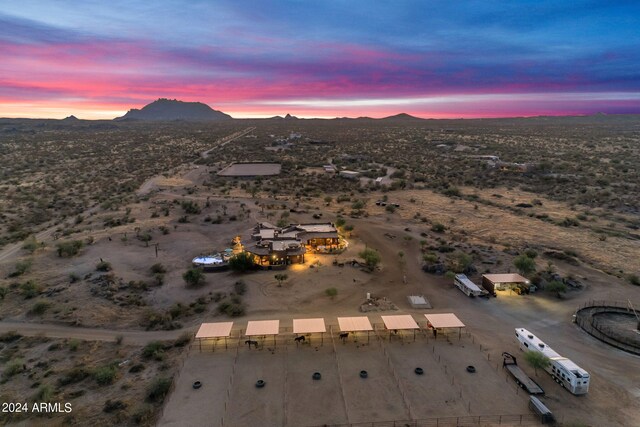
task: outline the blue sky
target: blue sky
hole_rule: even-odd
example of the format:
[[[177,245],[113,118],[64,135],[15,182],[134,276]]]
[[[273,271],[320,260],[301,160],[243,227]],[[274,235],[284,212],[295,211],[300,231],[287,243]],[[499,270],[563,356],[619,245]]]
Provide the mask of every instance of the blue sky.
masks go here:
[[[239,117],[267,116],[288,112],[302,116],[381,116],[402,111],[425,117],[483,117],[551,114],[640,113],[640,2],[591,2],[404,1],[386,2],[358,1],[295,1],[235,2],[187,1],[123,2],[22,1],[0,4],[0,116],[63,117],[72,113],[85,118],[108,118],[161,97],[203,102]]]

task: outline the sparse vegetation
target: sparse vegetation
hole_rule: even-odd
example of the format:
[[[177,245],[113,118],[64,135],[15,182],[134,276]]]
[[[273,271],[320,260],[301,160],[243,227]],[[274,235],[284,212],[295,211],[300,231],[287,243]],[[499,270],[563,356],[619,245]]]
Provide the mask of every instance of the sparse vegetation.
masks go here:
[[[188,269],[183,275],[183,278],[187,285],[193,287],[197,287],[203,285],[205,282],[205,277],[204,273],[201,268],[194,268],[196,267]]]
[[[57,253],[59,257],[71,257],[77,255],[80,251],[83,246],[83,242],[79,240],[73,240],[69,241],[61,242],[56,245]]]
[[[534,259],[529,257],[525,254],[522,254],[514,259],[513,263],[516,268],[523,276],[527,276],[531,274],[536,271],[536,264]]]
[[[370,248],[366,248],[358,254],[362,258],[369,269],[373,270],[381,261],[381,257],[379,253],[375,250]]]
[[[524,354],[524,358],[534,369],[536,377],[537,375],[537,369],[545,369],[551,363],[548,357],[541,353],[536,351],[526,351]]]
[[[252,256],[247,252],[243,252],[236,254],[230,258],[229,263],[229,267],[234,271],[239,273],[243,273],[250,270],[254,267]]]
[[[338,291],[337,288],[333,287],[332,287],[325,289],[325,294],[332,299],[333,299],[338,295]]]

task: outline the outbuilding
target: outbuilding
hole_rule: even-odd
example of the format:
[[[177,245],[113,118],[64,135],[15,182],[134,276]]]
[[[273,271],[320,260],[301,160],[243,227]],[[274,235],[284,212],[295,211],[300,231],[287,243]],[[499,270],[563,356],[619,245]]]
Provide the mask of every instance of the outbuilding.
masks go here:
[[[521,275],[513,273],[508,273],[506,274],[484,274],[482,277],[482,286],[493,295],[495,295],[495,291],[499,291],[513,289],[527,293],[529,293],[531,285],[530,281]]]

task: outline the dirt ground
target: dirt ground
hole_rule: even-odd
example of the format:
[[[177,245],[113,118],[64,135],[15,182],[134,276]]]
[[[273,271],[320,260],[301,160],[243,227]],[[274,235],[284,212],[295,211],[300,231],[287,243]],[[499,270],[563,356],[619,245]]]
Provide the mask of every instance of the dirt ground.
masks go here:
[[[243,346],[199,352],[196,345],[178,380],[175,390],[165,408],[159,425],[179,425],[181,420],[218,420],[225,425],[279,425],[306,426],[433,418],[472,415],[511,415],[528,414],[527,398],[494,362],[488,360],[486,355],[466,332],[459,339],[456,332],[433,340],[420,331],[414,341],[410,333],[402,340],[389,341],[384,331],[380,336],[360,334],[356,342],[352,337],[344,343],[334,336],[335,346],[327,335],[323,344],[315,337],[311,345],[294,345],[291,335],[285,344],[284,339],[274,348],[268,338],[263,348],[250,350]],[[203,383],[202,389],[193,390],[192,383],[199,380]],[[471,375],[465,368],[472,363],[477,371]],[[264,389],[254,385],[259,378],[265,381]],[[424,369],[424,375],[414,374],[416,366]],[[321,373],[321,380],[312,379],[313,372]],[[373,322],[381,322],[378,315],[369,315]],[[362,370],[367,370],[367,378],[359,377]],[[499,414],[491,412],[496,406],[503,411]]]
[[[458,415],[527,413],[522,392],[518,394],[508,378],[495,366],[503,350],[518,354],[512,330],[525,326],[555,349],[587,370],[592,376],[589,395],[576,397],[557,386],[545,372],[535,378],[547,392],[545,401],[560,420],[594,425],[626,426],[640,424],[640,358],[612,349],[592,338],[571,322],[571,316],[581,303],[594,299],[640,301],[640,289],[602,270],[638,272],[639,241],[610,235],[603,241],[593,227],[605,226],[606,219],[597,217],[586,226],[566,228],[506,209],[506,205],[539,198],[544,205],[531,208],[533,213],[547,213],[556,220],[575,213],[567,206],[531,194],[496,188],[480,197],[490,199],[494,193],[503,195],[493,205],[453,199],[423,189],[386,193],[402,207],[392,214],[371,202],[383,194],[368,194],[367,215],[354,219],[345,214],[349,204],[332,203],[327,207],[322,199],[251,199],[245,190],[234,189],[233,196],[214,196],[201,185],[206,169],[185,168],[187,174],[153,181],[144,199],[128,207],[135,222],[107,228],[102,224],[106,216],[124,216],[124,209],[87,217],[70,238],[94,238],[76,257],[60,259],[55,252],[55,241],[46,239],[47,246],[30,256],[20,251],[0,261],[2,283],[11,290],[2,302],[1,318],[12,321],[47,322],[128,329],[144,329],[139,320],[146,309],[165,310],[177,303],[187,305],[200,297],[232,292],[234,281],[243,280],[249,289],[243,299],[247,313],[235,326],[250,320],[272,318],[286,320],[295,317],[334,317],[356,314],[367,293],[390,299],[400,309],[392,314],[409,313],[418,319],[425,311],[410,308],[407,295],[425,295],[434,309],[426,312],[455,312],[467,326],[473,340],[437,346],[429,356],[430,342],[377,344],[365,347],[339,345],[334,355],[328,343],[317,351],[240,352],[236,363],[225,353],[191,354],[163,414],[163,424],[176,426],[188,416],[204,420],[225,416],[226,425],[313,425],[312,419],[320,417],[327,423],[338,423]],[[305,264],[287,269],[288,279],[279,287],[272,270],[240,275],[228,272],[206,274],[206,283],[200,288],[188,288],[181,277],[193,257],[229,247],[234,235],[246,235],[258,221],[274,221],[287,211],[287,222],[314,222],[313,213],[323,213],[322,221],[335,221],[339,210],[354,229],[348,239],[350,248],[342,255],[310,255]],[[552,261],[558,273],[579,278],[585,285],[581,291],[569,291],[562,299],[543,293],[519,296],[503,292],[489,300],[466,298],[448,279],[422,272],[421,239],[432,245],[438,238],[459,249],[462,244],[487,248],[502,264],[478,265],[494,272],[513,271],[511,249],[531,246],[539,249],[538,268]],[[128,281],[150,281],[149,266],[160,261],[167,269],[162,286],[152,287],[142,294],[143,306],[123,306],[93,295],[88,279],[69,284],[69,274],[96,276],[95,267],[102,258],[112,264],[114,275]],[[28,314],[35,300],[23,298],[7,277],[19,259],[33,258],[33,268],[16,282],[32,280],[59,291],[37,297],[53,304],[43,315]],[[351,261],[365,247],[376,249],[382,257],[382,266],[371,274],[350,266],[333,266],[332,260]],[[192,332],[201,322],[228,320],[210,303],[203,312],[179,319],[183,327]],[[576,251],[581,261],[577,266],[547,258],[541,253],[547,249]],[[183,212],[176,200],[197,201],[203,210],[180,223]],[[135,238],[138,228],[153,235],[149,246]],[[440,222],[448,228],[441,236],[430,233],[431,223]],[[458,367],[471,363],[481,368],[472,378]],[[364,364],[371,374],[364,384],[356,374]],[[429,374],[417,379],[412,372],[418,362]],[[203,389],[191,390],[191,382],[203,375]],[[317,383],[310,380],[312,371],[322,369],[323,379]],[[255,379],[264,376],[268,385],[263,389],[254,388]],[[308,402],[325,402],[330,411],[321,411]],[[331,286],[339,290],[334,299],[327,296],[324,291]],[[220,225],[205,221],[206,217],[222,217]],[[298,201],[302,212],[288,212]],[[232,388],[221,387],[233,376]],[[231,376],[233,365],[243,369]],[[160,233],[160,227],[167,227],[169,234]],[[478,283],[479,273],[470,277]],[[398,260],[402,250],[405,263]]]

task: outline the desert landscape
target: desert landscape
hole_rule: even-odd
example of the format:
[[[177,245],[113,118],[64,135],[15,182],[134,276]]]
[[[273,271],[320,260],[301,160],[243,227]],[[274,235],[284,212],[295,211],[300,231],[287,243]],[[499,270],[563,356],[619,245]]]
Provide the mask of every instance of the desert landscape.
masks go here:
[[[528,407],[528,397],[502,369],[502,352],[518,355],[519,365],[546,391],[542,399],[561,425],[626,426],[640,423],[640,358],[603,343],[571,321],[578,308],[591,301],[621,302],[640,310],[640,200],[637,196],[640,179],[640,120],[638,116],[542,117],[526,119],[422,120],[405,115],[386,119],[307,120],[290,118],[204,122],[171,122],[1,119],[0,124],[0,309],[2,402],[49,400],[73,404],[73,413],[0,413],[2,423],[133,425],[201,425],[437,425],[508,425],[536,425],[539,421]],[[332,254],[308,249],[301,264],[258,268],[231,261],[251,243],[254,227],[262,222],[276,225],[332,223],[346,245]],[[526,364],[513,333],[516,327],[525,327],[591,374],[589,394],[576,396],[563,389],[545,372]],[[498,291],[496,297],[470,298],[453,286],[453,276],[463,273],[479,285],[483,274],[519,272],[535,286],[536,292]],[[257,348],[247,347],[243,332],[250,320],[280,319],[280,332],[272,347],[268,339]],[[194,335],[202,323],[234,321],[227,347],[201,348]],[[324,318],[328,328],[322,343],[300,345],[292,331],[292,318]],[[367,315],[375,329],[368,338],[341,340],[336,317]],[[416,335],[391,340],[379,316],[409,313],[421,326]],[[455,330],[433,338],[423,314],[455,313],[466,325],[459,338]],[[228,268],[209,273],[192,264],[192,258],[227,251],[232,254]],[[412,295],[424,296],[431,308],[414,308],[407,299]],[[238,164],[273,163],[250,174]],[[362,314],[363,305],[382,300],[390,304]],[[356,375],[361,369],[370,372],[366,381]],[[265,379],[264,390],[253,386],[257,379]],[[320,382],[310,378],[315,371],[323,373]],[[463,369],[470,364],[478,370],[472,375]],[[420,365],[425,373],[419,377],[412,371]]]

